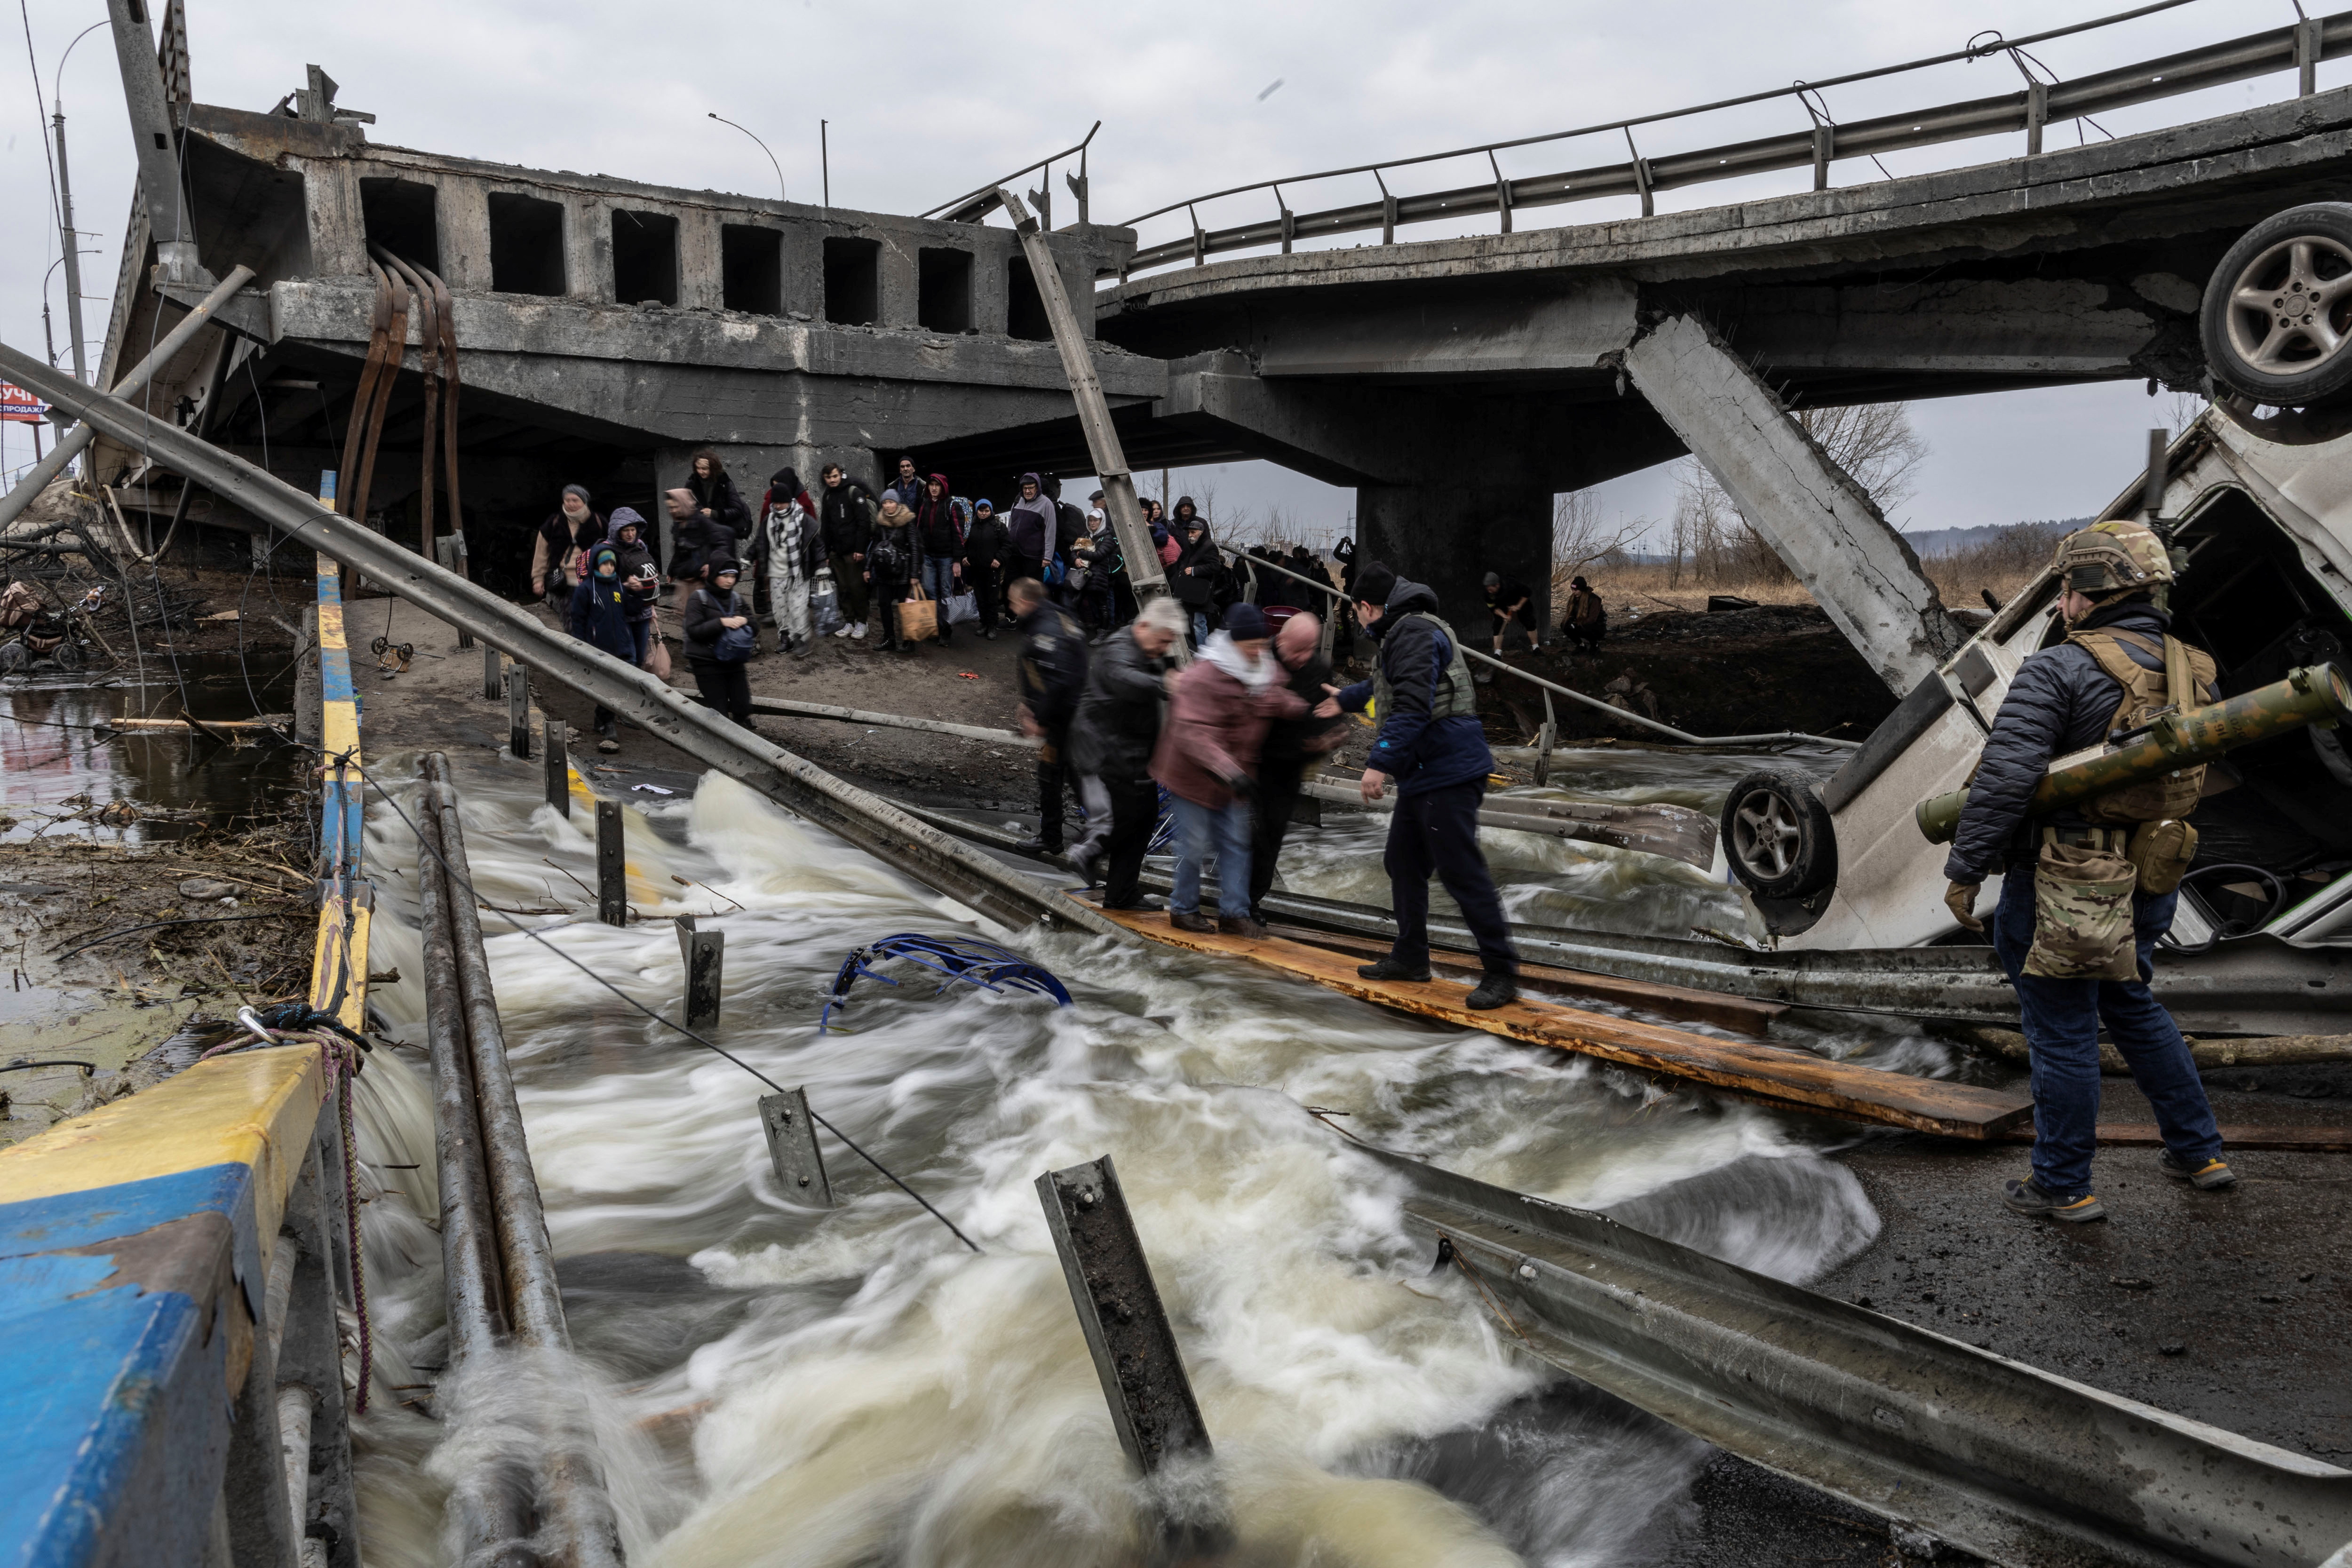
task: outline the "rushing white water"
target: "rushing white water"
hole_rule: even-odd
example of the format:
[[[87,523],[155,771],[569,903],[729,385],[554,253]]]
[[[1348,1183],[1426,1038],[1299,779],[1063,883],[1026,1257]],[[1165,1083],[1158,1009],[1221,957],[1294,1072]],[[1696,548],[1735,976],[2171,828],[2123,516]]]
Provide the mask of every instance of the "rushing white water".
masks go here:
[[[822,1001],[846,951],[894,931],[981,931],[962,911],[717,775],[632,826],[633,899],[646,921],[621,930],[593,922],[593,821],[559,819],[520,771],[465,784],[463,815],[478,895],[517,916],[626,994],[677,1017],[682,976],[670,913],[716,913],[727,937],[721,1045],[812,1105],[942,1209],[985,1250],[977,1257],[832,1137],[823,1142],[839,1207],[804,1208],[774,1178],[757,1121],[757,1079],[635,1012],[494,913],[484,916],[503,1023],[565,1282],[576,1363],[563,1379],[597,1420],[631,1562],[672,1564],[1095,1564],[1135,1558],[1138,1504],[1033,1186],[1041,1172],[1113,1154],[1211,1430],[1246,1563],[1403,1565],[1642,1562],[1671,1537],[1701,1445],[1515,1358],[1467,1286],[1403,1236],[1396,1185],[1301,1106],[1344,1110],[1355,1133],[1508,1187],[1591,1208],[1783,1278],[1804,1279],[1865,1245],[1877,1222],[1853,1179],[1769,1111],[1655,1089],[1582,1059],[1427,1025],[1277,977],[1145,944],[1024,936],[1019,945],[1069,984],[1073,1004],[865,980],[832,1034],[816,1032]],[[368,1561],[376,1565],[442,1562],[440,1489],[472,1456],[436,1450],[442,1428],[417,1412],[443,1352],[429,1127],[415,1084],[402,1113],[362,1138],[370,1159],[424,1170],[387,1173],[369,1213],[379,1408],[360,1425]],[[1635,927],[1677,931],[1722,895],[1659,861],[1547,840],[1506,872],[1517,898],[1643,900]],[[394,1031],[422,1041],[414,837],[381,802],[368,820],[379,901],[370,967],[404,976],[374,995]],[[1376,827],[1339,817],[1302,835],[1282,866],[1292,885],[1360,898],[1377,871]],[[1868,1047],[1932,1071],[1926,1044],[1816,1023],[1817,1049]],[[500,1408],[527,1415],[535,1384],[515,1378]]]

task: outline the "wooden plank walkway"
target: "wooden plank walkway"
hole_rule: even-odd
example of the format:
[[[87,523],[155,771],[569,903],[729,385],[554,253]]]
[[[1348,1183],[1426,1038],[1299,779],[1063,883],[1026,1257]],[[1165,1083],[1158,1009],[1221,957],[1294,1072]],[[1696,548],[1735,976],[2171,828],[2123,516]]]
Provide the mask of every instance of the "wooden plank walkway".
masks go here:
[[[1767,1036],[1771,1023],[1790,1009],[1787,1004],[1678,986],[1660,984],[1522,962],[1520,972],[1521,988],[1549,994],[1581,995],[1672,1018],[1711,1025],[1761,1037]],[[1385,940],[1276,923],[1268,928],[1274,934],[1308,945],[1372,960],[1387,954],[1391,944]],[[1433,949],[1432,968],[1475,976],[1483,967],[1476,956]]]
[[[1356,974],[1358,957],[1271,935],[1263,941],[1174,930],[1163,910],[1106,910],[1107,917],[1148,939],[1187,951],[1243,959],[1363,1000],[1460,1026],[1560,1049],[1837,1117],[1977,1141],[1997,1139],[2031,1121],[2029,1096],[1824,1060],[1801,1051],[1721,1040],[1526,998],[1502,1008],[1480,1013],[1466,1009],[1464,985],[1442,981],[1416,984],[1368,981]]]

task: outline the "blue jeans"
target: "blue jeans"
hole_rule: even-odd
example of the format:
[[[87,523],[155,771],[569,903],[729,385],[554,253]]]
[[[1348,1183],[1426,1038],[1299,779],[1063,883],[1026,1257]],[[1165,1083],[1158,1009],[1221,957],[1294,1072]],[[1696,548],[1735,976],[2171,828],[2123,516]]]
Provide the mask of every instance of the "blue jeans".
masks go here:
[[[941,603],[941,622],[944,626],[944,602],[961,590],[953,573],[958,563],[955,558],[925,556],[921,563],[920,579],[927,595]]]
[[[2193,1166],[2220,1155],[2222,1140],[2187,1045],[2168,1012],[2154,998],[2149,986],[2154,943],[2171,925],[2179,894],[2133,897],[2138,979],[2127,982],[2051,979],[2023,973],[2033,934],[2035,900],[2032,866],[2027,863],[2010,871],[1990,928],[1995,952],[2015,986],[2030,1049],[2036,1138],[2031,1157],[2034,1181],[2047,1194],[2067,1200],[2089,1192],[2101,1088],[2096,1034],[2103,1020],[2137,1086],[2151,1104],[2166,1148]]]
[[[1191,613],[1191,622],[1192,643],[1196,648],[1205,644],[1211,634],[1211,624],[1209,612],[1204,608],[1194,608]]]
[[[643,620],[630,621],[628,625],[635,644],[635,665],[641,668],[646,667],[649,655],[655,623],[651,616]]]
[[[1173,913],[1198,914],[1203,865],[1213,851],[1218,864],[1220,916],[1245,919],[1249,913],[1249,878],[1253,815],[1246,801],[1237,797],[1222,809],[1213,809],[1177,796],[1171,796],[1177,811],[1178,837],[1170,908]]]

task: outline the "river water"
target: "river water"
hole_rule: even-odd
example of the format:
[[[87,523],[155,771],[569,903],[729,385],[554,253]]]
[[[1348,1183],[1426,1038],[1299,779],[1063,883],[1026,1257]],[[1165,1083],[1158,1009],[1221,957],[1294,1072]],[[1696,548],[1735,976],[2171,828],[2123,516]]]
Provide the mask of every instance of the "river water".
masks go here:
[[[560,1380],[593,1412],[632,1563],[677,1565],[1092,1564],[1138,1560],[1137,1500],[1034,1189],[1041,1172],[1113,1155],[1215,1443],[1247,1564],[1596,1564],[1651,1562],[1686,1527],[1702,1444],[1517,1360],[1465,1283],[1403,1235],[1398,1188],[1302,1106],[1342,1111],[1355,1134],[1508,1187],[1592,1208],[1787,1279],[1806,1279],[1868,1243],[1877,1218],[1814,1122],[1655,1087],[1585,1060],[1390,1014],[1307,985],[1150,945],[1027,936],[1018,945],[1068,984],[1069,1007],[1031,997],[860,982],[830,1034],[816,1026],[831,979],[848,950],[894,931],[980,932],[956,907],[714,774],[689,796],[630,794],[632,895],[646,921],[618,930],[593,921],[593,818],[560,819],[522,771],[465,782],[462,809],[478,896],[516,916],[484,915],[502,1019],[563,1277],[576,1355]],[[423,1053],[378,1052],[362,1148],[371,1172],[368,1250],[377,1335],[375,1411],[358,1422],[367,1560],[376,1566],[444,1562],[439,1489],[466,1462],[421,1413],[444,1352]],[[779,1186],[761,1137],[753,1077],[628,1008],[565,958],[674,1018],[682,969],[669,914],[715,914],[727,937],[721,1045],[812,1105],[942,1210],[983,1249],[976,1255],[832,1137],[823,1146],[840,1206],[815,1211]],[[1500,833],[1488,845],[1516,915],[1675,933],[1742,926],[1737,901],[1706,871],[1560,840]],[[422,1042],[421,954],[415,930],[413,758],[373,768],[394,792],[370,807],[368,852],[380,897],[369,967],[404,976],[372,993],[391,1031]],[[1569,752],[1555,793],[1714,806],[1748,759]],[[1379,821],[1337,814],[1285,854],[1284,879],[1305,891],[1380,903]],[[1888,1023],[1811,1017],[1790,1032],[1800,1047],[1948,1072],[1942,1049]]]

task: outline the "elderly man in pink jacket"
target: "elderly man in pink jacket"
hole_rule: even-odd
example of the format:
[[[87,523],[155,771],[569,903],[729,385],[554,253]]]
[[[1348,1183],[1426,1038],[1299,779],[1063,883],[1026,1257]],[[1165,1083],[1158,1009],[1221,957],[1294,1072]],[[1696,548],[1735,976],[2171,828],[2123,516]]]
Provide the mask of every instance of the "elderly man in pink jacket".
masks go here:
[[[1207,639],[1197,660],[1177,679],[1170,716],[1153,758],[1152,775],[1174,798],[1179,831],[1169,919],[1175,929],[1262,938],[1266,929],[1250,916],[1249,890],[1254,773],[1266,728],[1274,720],[1303,718],[1311,710],[1306,701],[1286,689],[1284,670],[1268,654],[1269,629],[1256,606],[1244,603],[1230,607],[1223,629]],[[1219,919],[1213,924],[1200,914],[1200,883],[1203,865],[1213,851],[1217,860]],[[1312,711],[1328,718],[1338,711],[1336,700],[1328,699]]]

